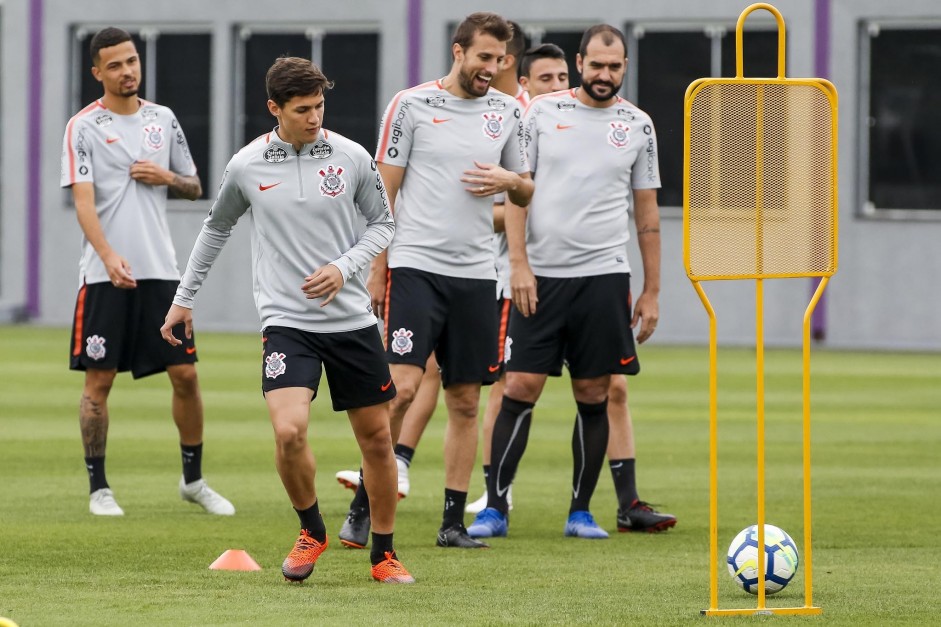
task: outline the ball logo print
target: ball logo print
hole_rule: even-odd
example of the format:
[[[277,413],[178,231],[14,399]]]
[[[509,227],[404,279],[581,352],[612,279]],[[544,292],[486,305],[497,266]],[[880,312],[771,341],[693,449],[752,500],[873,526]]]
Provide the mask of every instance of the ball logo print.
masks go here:
[[[411,339],[413,332],[404,328],[401,328],[393,332],[393,338],[391,344],[391,348],[393,352],[399,355],[403,355],[412,351],[413,347],[413,343]]]
[[[765,577],[764,587],[766,594],[773,594],[785,588],[793,578],[798,568],[799,558],[795,543],[785,531],[773,525],[766,524],[764,541]],[[758,594],[758,525],[753,525],[739,532],[729,547],[727,561],[729,572],[735,582],[750,594]]]
[[[105,342],[106,344],[106,339],[97,335],[92,335],[86,339],[86,353],[88,357],[96,361],[104,358],[106,354]]]
[[[265,360],[266,364],[265,369],[265,376],[270,379],[275,379],[286,371],[285,357],[285,353],[274,352],[267,356]]]

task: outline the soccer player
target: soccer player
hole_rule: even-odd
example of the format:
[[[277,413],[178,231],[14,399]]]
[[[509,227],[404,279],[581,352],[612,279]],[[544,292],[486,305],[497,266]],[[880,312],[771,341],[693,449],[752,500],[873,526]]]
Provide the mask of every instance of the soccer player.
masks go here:
[[[506,392],[493,435],[491,480],[488,485],[488,507],[480,513],[468,532],[476,538],[507,535],[507,492],[525,449],[533,410],[549,375],[559,376],[564,361],[570,370],[577,411],[572,443],[574,466],[572,496],[565,535],[583,538],[605,538],[609,535],[596,524],[589,508],[609,439],[608,398],[611,376],[639,372],[632,329],[640,324],[637,341],[645,342],[654,331],[658,317],[660,245],[656,189],[660,186],[655,132],[649,116],[617,95],[626,70],[626,48],[621,31],[603,23],[585,31],[576,60],[583,85],[579,88],[534,98],[526,114],[527,153],[537,187],[528,212],[510,207],[506,221],[511,263],[511,284],[515,308],[509,325],[513,351],[507,362]],[[628,236],[628,199],[632,196],[644,272],[644,287],[631,318],[629,272],[626,250]]]
[[[198,504],[211,514],[231,515],[236,512],[231,503],[210,488],[202,477],[203,408],[196,369],[196,348],[192,336],[180,348],[172,349],[162,342],[157,331],[180,278],[166,215],[167,190],[190,201],[202,196],[201,185],[182,129],[171,109],[138,98],[141,76],[140,58],[129,33],[109,26],[95,34],[90,43],[93,76],[102,84],[104,95],[71,118],[66,128],[62,156],[61,187],[70,187],[83,236],[79,283],[71,340],[70,369],[86,372],[78,415],[90,485],[89,511],[94,515],[121,516],[124,512],[116,501],[105,475],[105,456],[109,419],[108,400],[117,372],[131,371],[134,379],[166,371],[172,385],[172,414],[180,437],[183,471],[178,490],[183,500]]]
[[[467,536],[463,515],[477,444],[477,417],[481,384],[495,382],[500,369],[497,347],[498,322],[493,307],[496,282],[492,244],[493,232],[492,195],[505,191],[514,202],[528,204],[533,187],[526,161],[520,108],[516,100],[493,89],[491,83],[503,61],[513,29],[498,14],[481,12],[469,15],[455,30],[452,46],[453,64],[447,76],[398,93],[384,113],[376,158],[394,208],[398,229],[386,255],[377,256],[370,269],[369,286],[374,308],[385,320],[387,350],[398,395],[392,404],[392,432],[397,441],[404,414],[416,393],[428,355],[436,353],[449,414],[445,438],[445,502],[443,520],[435,542],[442,547],[483,548],[487,545]],[[339,538],[349,546],[363,546],[369,526],[369,512],[358,489]]]
[[[302,527],[294,547],[282,564],[282,573],[289,581],[304,581],[328,543],[315,488],[315,460],[308,442],[310,404],[317,393],[322,370],[326,373],[335,412],[346,410],[363,457],[364,475],[375,517],[371,557],[373,578],[387,583],[411,583],[415,581],[397,558],[393,545],[396,473],[389,422],[389,402],[396,394],[361,270],[390,243],[395,227],[377,167],[363,147],[323,128],[325,93],[333,85],[309,59],[279,57],[266,73],[267,106],[279,125],[243,148],[230,160],[216,200],[200,232],[161,333],[172,346],[184,341],[174,336],[173,328],[183,322],[186,339],[191,335],[194,297],[241,215],[251,210],[254,297],[262,323],[262,387],[275,435],[277,470]]]

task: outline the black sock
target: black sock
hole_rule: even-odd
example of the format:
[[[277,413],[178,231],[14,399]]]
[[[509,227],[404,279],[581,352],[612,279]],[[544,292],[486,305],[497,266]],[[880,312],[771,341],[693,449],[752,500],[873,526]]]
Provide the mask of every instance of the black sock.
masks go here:
[[[608,442],[609,431],[607,409],[607,398],[603,402],[595,404],[576,402],[578,410],[573,431],[572,446],[574,465],[570,513],[577,511],[588,511],[591,499],[601,471]]]
[[[491,466],[488,464],[483,464],[483,473],[485,488],[486,489],[489,483],[490,471]]]
[[[609,460],[609,464],[619,505],[619,510],[626,511],[635,501],[639,500],[635,482],[635,459],[629,459]]]
[[[415,453],[415,449],[401,444],[396,444],[394,447],[394,453],[397,459],[401,459],[409,468]]]
[[[507,494],[514,478],[520,460],[524,454],[527,443],[534,403],[523,402],[504,396],[501,409],[494,423],[491,451],[491,470],[488,482],[488,507],[495,508],[504,514],[508,512]]]
[[[300,524],[302,529],[306,530],[311,537],[318,542],[323,543],[326,539],[326,528],[319,510],[319,502],[315,501],[311,507],[304,510],[300,510],[294,508],[300,520]]]
[[[350,504],[350,508],[364,508],[368,514],[369,510],[369,503],[368,496],[363,477],[363,471],[360,467],[359,474],[359,485]]]
[[[385,552],[394,554],[393,541],[393,533],[383,534],[372,532],[371,563],[375,565],[385,560]]]
[[[85,457],[85,464],[89,476],[90,488],[90,493],[94,492],[100,489],[109,488],[109,485],[106,479],[105,472],[105,456],[98,457]]]
[[[194,446],[180,444],[182,457],[184,482],[188,484],[197,481],[202,478],[201,467],[202,448],[203,444],[193,445]]]
[[[467,497],[467,493],[445,488],[445,503],[443,515],[442,529],[448,528],[456,524],[463,524],[463,515]]]

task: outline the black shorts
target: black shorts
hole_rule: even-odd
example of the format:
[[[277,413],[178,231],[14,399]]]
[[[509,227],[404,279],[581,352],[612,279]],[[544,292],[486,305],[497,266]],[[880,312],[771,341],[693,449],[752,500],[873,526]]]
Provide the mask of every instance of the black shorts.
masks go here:
[[[311,389],[316,397],[322,373],[325,369],[334,411],[340,411],[375,405],[391,400],[396,395],[377,326],[371,325],[362,329],[344,332],[318,333],[278,326],[268,327],[263,330],[262,393],[281,388],[300,387]]]
[[[389,273],[385,322],[387,354],[391,364],[409,364],[424,368],[429,355],[434,351],[440,368],[443,386],[462,383],[476,383],[491,384],[499,378],[501,368],[497,350],[498,322],[494,308],[495,281],[451,277],[409,268],[393,268]]]
[[[183,344],[175,347],[169,345],[161,336],[160,331],[176,292],[178,282],[163,280],[139,280],[135,289],[120,289],[108,282],[85,284],[80,289],[76,300],[71,339],[70,370],[101,369],[123,372],[130,371],[135,379],[165,371],[168,366],[197,362],[195,337],[187,339],[184,334],[184,324],[177,325],[173,330],[176,337],[182,340]]]
[[[526,318],[515,309],[511,313],[508,344],[513,350],[507,352],[507,371],[524,372],[559,376],[565,361],[573,379],[587,379],[609,374],[637,374],[640,370],[630,323],[631,315],[629,274],[609,274],[574,278],[536,277],[538,301],[537,313]]]

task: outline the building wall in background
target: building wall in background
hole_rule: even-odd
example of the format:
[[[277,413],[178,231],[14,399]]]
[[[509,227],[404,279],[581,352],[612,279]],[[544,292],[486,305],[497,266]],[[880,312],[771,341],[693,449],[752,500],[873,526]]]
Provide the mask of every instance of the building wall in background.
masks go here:
[[[409,86],[409,76],[421,81],[443,76],[449,69],[449,27],[474,10],[495,10],[523,24],[529,36],[571,45],[583,28],[601,21],[621,26],[628,36],[630,61],[624,94],[646,109],[645,92],[653,106],[662,106],[650,94],[688,68],[675,55],[656,60],[657,44],[680,32],[691,46],[711,45],[711,76],[729,67],[729,44],[737,17],[749,2],[678,0],[659,2],[586,0],[575,5],[555,0],[521,0],[512,2],[385,0],[334,3],[285,0],[273,6],[245,0],[194,3],[174,0],[148,4],[115,1],[30,0],[43,3],[43,63],[39,68],[29,63],[29,0],[0,3],[0,82],[0,129],[3,135],[0,180],[0,316],[25,302],[27,176],[26,145],[37,140],[41,148],[41,267],[39,324],[68,325],[77,285],[80,234],[68,193],[57,187],[63,126],[77,109],[78,75],[87,71],[76,57],[76,32],[113,24],[140,32],[198,32],[210,35],[209,111],[206,170],[199,173],[211,199],[228,160],[252,127],[251,112],[241,110],[259,85],[245,82],[247,41],[266,50],[277,43],[270,35],[283,33],[287,48],[306,39],[338,87],[334,111],[328,94],[326,126],[347,125],[351,134],[369,138],[368,126],[347,116],[351,105],[338,86],[355,82],[357,92],[369,92],[363,108],[378,117],[396,91]],[[883,128],[868,87],[873,31],[913,25],[941,30],[941,6],[932,0],[887,4],[873,0],[782,0],[775,3],[787,22],[787,74],[791,77],[816,77],[816,27],[821,8],[829,8],[828,53],[824,64],[840,95],[839,186],[840,209],[839,270],[825,293],[825,344],[833,347],[941,350],[941,297],[937,296],[941,258],[941,208],[910,211],[872,207],[866,185],[868,169],[883,166],[860,159],[869,146],[868,126],[891,135],[871,136],[919,167],[932,145],[906,134],[907,126]],[[682,214],[674,182],[662,195],[663,258],[660,324],[654,342],[705,343],[708,332],[706,315],[682,265]],[[197,328],[219,330],[255,330],[259,324],[252,299],[248,228],[239,225],[197,299]],[[802,316],[813,290],[809,279],[765,282],[765,338],[772,345],[799,345]],[[704,287],[717,312],[720,342],[735,344],[754,343],[754,282],[708,282]],[[170,201],[171,225],[181,269],[212,200]],[[661,160],[676,162],[682,127],[676,109],[659,114],[651,110],[661,143]],[[347,47],[343,34],[362,34],[364,50],[376,56],[374,72],[350,70],[363,60]],[[774,25],[769,13],[756,11],[745,24],[749,32],[770,32]],[[643,281],[639,252],[632,242],[633,287],[639,293]],[[28,102],[28,83],[39,72],[44,96],[37,104]],[[409,20],[415,7],[421,6],[420,39],[409,41]],[[41,137],[28,137],[29,113],[41,115]],[[746,76],[751,75],[748,53],[768,55],[758,37],[746,51]],[[702,58],[689,58],[690,66],[703,67]],[[179,67],[180,81],[194,81]],[[659,63],[664,67],[662,81],[655,74]],[[170,80],[161,71],[160,86]],[[896,189],[909,189],[904,178]]]

